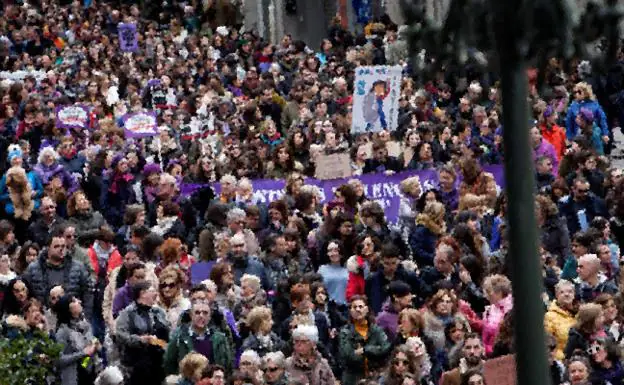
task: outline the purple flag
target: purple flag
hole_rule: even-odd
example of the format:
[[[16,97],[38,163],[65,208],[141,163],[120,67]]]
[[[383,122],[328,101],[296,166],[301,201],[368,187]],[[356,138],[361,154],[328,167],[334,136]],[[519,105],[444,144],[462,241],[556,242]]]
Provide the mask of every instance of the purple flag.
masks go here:
[[[438,172],[434,170],[425,170],[423,171],[407,171],[388,176],[382,173],[366,174],[349,178],[329,180],[321,180],[310,178],[306,179],[305,184],[319,187],[323,195],[322,203],[330,202],[334,197],[334,190],[341,185],[346,183],[351,179],[359,179],[364,186],[365,194],[368,198],[376,201],[384,208],[387,220],[393,223],[397,222],[401,197],[399,185],[404,179],[415,175],[419,176],[423,191],[438,186]],[[285,180],[252,180],[255,202],[267,204],[280,198],[284,194]],[[504,189],[504,176],[503,166],[485,166],[484,171],[492,173],[498,186]],[[198,184],[181,184],[180,189],[181,195],[187,196],[203,186]],[[217,195],[220,191],[220,185],[216,183],[212,185]]]
[[[135,23],[119,23],[118,26],[118,36],[119,40],[120,48],[122,52],[136,52],[138,49],[138,39],[137,28]]]
[[[87,106],[79,104],[67,106],[57,106],[55,110],[56,118],[56,127],[70,129],[81,129],[87,128],[89,120],[89,110]]]
[[[125,136],[128,138],[138,138],[154,136],[158,135],[157,118],[157,114],[153,111],[148,112],[142,112],[127,114],[122,117],[122,121],[124,125]]]

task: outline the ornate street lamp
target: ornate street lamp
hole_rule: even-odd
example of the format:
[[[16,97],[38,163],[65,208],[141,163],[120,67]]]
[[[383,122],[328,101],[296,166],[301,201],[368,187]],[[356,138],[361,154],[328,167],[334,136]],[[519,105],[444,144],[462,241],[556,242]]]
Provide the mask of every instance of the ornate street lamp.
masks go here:
[[[590,1],[584,9],[578,8],[575,0],[451,0],[447,15],[441,23],[435,21],[426,13],[426,0],[403,0],[403,8],[408,29],[407,33],[414,71],[421,79],[430,79],[435,72],[448,66],[462,65],[467,62],[498,74],[501,80],[503,114],[506,187],[508,197],[509,255],[512,278],[516,322],[516,357],[518,385],[545,385],[551,383],[544,341],[541,264],[537,253],[538,237],[534,209],[534,177],[532,153],[529,140],[529,117],[527,71],[529,65],[544,69],[549,57],[555,56],[568,59],[575,55],[591,60],[594,71],[604,71],[615,59],[618,47],[619,32],[618,25],[623,13],[617,0],[603,0],[599,6]],[[543,71],[538,72],[538,90],[543,83]]]

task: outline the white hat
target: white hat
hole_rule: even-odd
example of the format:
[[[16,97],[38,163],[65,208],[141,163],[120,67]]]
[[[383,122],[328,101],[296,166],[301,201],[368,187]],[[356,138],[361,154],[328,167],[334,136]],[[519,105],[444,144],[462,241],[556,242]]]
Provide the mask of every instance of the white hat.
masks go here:
[[[118,367],[114,366],[109,366],[101,372],[95,381],[94,385],[118,385],[122,383],[124,379],[121,371]]]
[[[298,325],[292,332],[293,339],[301,338],[305,338],[315,343],[318,343],[319,337],[318,328],[314,325]]]

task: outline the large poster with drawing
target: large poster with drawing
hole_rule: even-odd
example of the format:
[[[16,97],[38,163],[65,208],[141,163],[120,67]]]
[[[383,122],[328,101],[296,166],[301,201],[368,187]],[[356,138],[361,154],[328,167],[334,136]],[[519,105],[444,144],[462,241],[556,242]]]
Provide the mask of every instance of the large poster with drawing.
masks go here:
[[[368,132],[378,132],[386,129],[391,131],[396,130],[398,123],[398,102],[400,94],[402,66],[363,66],[356,68],[355,85],[354,89],[351,133],[356,134]]]

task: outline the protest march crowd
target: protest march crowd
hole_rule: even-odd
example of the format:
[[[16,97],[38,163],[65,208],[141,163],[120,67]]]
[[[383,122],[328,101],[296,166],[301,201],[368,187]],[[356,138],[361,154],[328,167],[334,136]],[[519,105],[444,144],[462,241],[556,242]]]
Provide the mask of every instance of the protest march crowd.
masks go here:
[[[0,19],[0,372],[0,384],[127,385],[260,385],[407,384],[478,385],[506,383],[487,366],[494,360],[512,366],[515,353],[513,295],[509,270],[504,177],[500,171],[505,158],[499,78],[473,63],[447,68],[426,80],[410,66],[403,28],[386,17],[359,20],[358,33],[349,32],[338,15],[318,48],[286,36],[273,45],[243,27],[240,2],[227,0],[181,1],[6,1]],[[624,52],[619,49],[618,60],[607,72],[593,71],[588,61],[551,59],[544,71],[545,87],[536,86],[537,70],[528,70],[532,119],[527,122],[535,166],[535,201],[543,279],[544,322],[553,385],[623,384],[624,306],[620,243],[624,242],[624,172],[610,163],[618,151],[612,134],[624,121]]]

